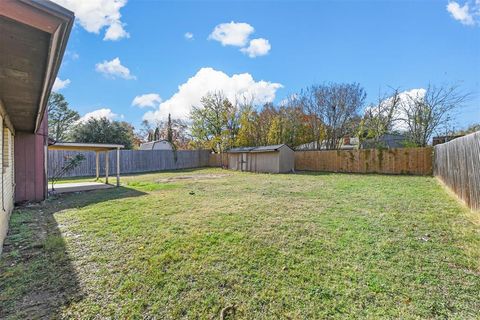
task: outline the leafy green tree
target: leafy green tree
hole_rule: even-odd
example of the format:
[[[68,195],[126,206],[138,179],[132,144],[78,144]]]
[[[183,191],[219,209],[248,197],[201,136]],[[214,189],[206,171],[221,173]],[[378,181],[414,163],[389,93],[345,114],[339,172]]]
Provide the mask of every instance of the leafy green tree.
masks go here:
[[[267,144],[278,144],[282,142],[282,131],[281,118],[279,115],[272,119],[270,126],[268,130],[267,139]]]
[[[133,126],[126,122],[112,121],[104,117],[105,118],[95,119],[93,118],[79,124],[71,131],[71,140],[76,142],[93,143],[100,143],[121,144],[125,146],[125,149],[133,149],[136,140]]]
[[[167,128],[167,141],[174,145],[173,136],[173,128],[172,123],[171,116],[169,113],[168,117]]]
[[[160,128],[157,126],[155,129],[153,136],[153,141],[161,140],[160,139]]]
[[[67,139],[69,131],[75,124],[79,119],[80,117],[77,111],[70,109],[68,103],[63,95],[55,92],[52,92],[49,98],[48,103],[48,131],[49,137],[57,141],[64,141]]]
[[[258,135],[257,131],[258,125],[258,115],[253,109],[252,105],[248,104],[242,108],[240,115],[239,125],[239,129],[238,134],[236,138],[236,146],[254,146],[258,145]]]
[[[233,104],[220,92],[206,94],[201,100],[201,106],[193,106],[190,116],[192,124],[191,131],[194,147],[201,147],[211,149],[217,152],[222,152],[235,145],[235,141],[239,128],[239,114],[237,106]]]

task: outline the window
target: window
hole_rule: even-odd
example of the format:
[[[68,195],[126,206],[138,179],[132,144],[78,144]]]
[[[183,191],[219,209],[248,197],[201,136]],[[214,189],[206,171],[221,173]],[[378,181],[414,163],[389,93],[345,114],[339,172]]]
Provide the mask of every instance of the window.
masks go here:
[[[3,161],[2,164],[3,172],[7,171],[6,170],[10,165],[11,152],[10,143],[10,132],[8,128],[4,126],[3,130],[3,134],[2,157]]]

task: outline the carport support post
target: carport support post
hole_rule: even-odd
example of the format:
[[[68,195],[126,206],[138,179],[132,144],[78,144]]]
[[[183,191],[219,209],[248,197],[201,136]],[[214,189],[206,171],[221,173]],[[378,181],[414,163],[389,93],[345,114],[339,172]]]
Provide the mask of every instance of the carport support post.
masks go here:
[[[109,153],[107,150],[105,153],[105,174],[106,184],[108,184],[109,167]]]
[[[97,151],[95,152],[96,156],[96,179],[98,182],[99,176],[99,152]]]
[[[117,148],[116,153],[116,160],[117,168],[116,173],[117,183],[117,187],[121,186],[120,185],[120,148]]]

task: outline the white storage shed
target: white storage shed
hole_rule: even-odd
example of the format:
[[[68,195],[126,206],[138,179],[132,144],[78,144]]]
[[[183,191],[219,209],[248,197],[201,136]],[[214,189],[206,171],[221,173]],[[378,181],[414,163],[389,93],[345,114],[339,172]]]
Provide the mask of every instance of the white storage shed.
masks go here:
[[[156,140],[158,141],[154,141],[143,143],[141,144],[139,150],[172,150],[174,149],[172,145],[169,141],[165,140]]]

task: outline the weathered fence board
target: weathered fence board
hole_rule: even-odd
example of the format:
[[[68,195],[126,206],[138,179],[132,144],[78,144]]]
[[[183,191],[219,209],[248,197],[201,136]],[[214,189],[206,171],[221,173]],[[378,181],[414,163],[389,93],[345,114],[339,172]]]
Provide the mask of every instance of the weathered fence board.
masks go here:
[[[356,173],[370,173],[403,174],[426,175],[432,174],[432,148],[428,147],[424,148],[403,148],[380,150],[382,149],[342,150],[320,151],[295,151],[295,169],[309,171],[343,172]]]
[[[222,154],[215,153],[211,153],[209,156],[209,166],[212,167],[221,167],[226,168],[228,165],[228,154],[226,153],[220,153]]]
[[[476,132],[466,136],[441,144],[434,146],[435,153],[434,158],[434,175],[440,179],[450,188],[471,208],[475,210],[480,210],[480,132]]]
[[[137,173],[143,172],[180,169],[202,167],[207,167],[209,164],[209,158],[210,152],[207,150],[181,150],[176,152],[176,160],[173,151],[161,150],[120,150],[120,170],[121,174]],[[96,172],[95,157],[95,152],[79,152],[55,150],[49,150],[48,155],[48,172],[50,178],[54,168],[59,168],[64,164],[66,156],[73,156],[80,153],[84,154],[85,160],[77,167],[66,175],[66,177],[95,176]],[[109,155],[109,172],[112,177],[115,174],[116,166],[116,151],[111,151]],[[100,175],[105,175],[105,152],[100,153]]]

